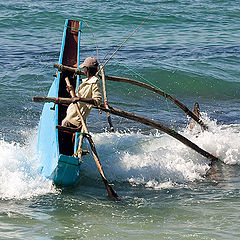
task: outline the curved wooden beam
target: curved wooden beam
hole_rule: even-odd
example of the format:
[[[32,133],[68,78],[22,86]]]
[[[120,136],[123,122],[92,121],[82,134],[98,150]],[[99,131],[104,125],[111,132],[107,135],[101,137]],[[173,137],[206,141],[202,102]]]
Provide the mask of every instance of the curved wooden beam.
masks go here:
[[[171,101],[181,109],[190,117],[196,121],[205,131],[206,129],[207,131],[208,127],[207,125],[203,123],[204,122],[190,110],[182,103],[168,94],[148,84],[144,83],[134,80],[127,78],[111,76],[105,76],[105,79],[111,81],[119,82],[123,82],[138,86],[147,89],[156,93],[170,100]],[[76,68],[74,68],[62,65],[54,64],[55,69],[56,68],[60,71],[70,71],[75,73],[79,75],[86,75],[82,71]]]
[[[103,110],[101,111],[109,112],[112,114],[123,117],[128,119],[133,120],[162,131],[173,137],[184,144],[197,152],[211,161],[211,163],[215,161],[219,161],[219,159],[210,153],[197,146],[196,144],[192,142],[182,135],[171,129],[159,122],[154,121],[140,116],[133,113],[124,111],[113,107],[109,106],[108,110],[102,103],[101,106],[97,106],[92,104],[86,100],[82,102],[87,102],[93,106],[95,108]],[[67,98],[42,97],[41,97],[34,97],[33,100],[35,102],[53,102],[57,104],[60,103],[69,104],[72,102],[71,99]]]

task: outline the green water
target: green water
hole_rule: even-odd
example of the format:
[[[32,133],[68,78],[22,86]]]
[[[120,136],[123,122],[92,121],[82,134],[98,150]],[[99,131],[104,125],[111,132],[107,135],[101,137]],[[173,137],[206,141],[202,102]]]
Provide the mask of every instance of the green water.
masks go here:
[[[196,240],[225,239],[240,239],[239,223],[240,143],[240,73],[239,69],[240,55],[240,1],[217,1],[145,1],[141,0],[125,1],[29,1],[0,1],[0,10],[0,171],[0,239],[154,239],[192,239]],[[209,168],[208,161],[169,136],[128,120],[112,116],[117,133],[109,133],[105,115],[93,110],[88,120],[88,124],[94,140],[107,177],[121,198],[121,202],[112,202],[107,199],[106,191],[93,161],[82,163],[82,173],[79,185],[69,189],[60,189],[52,186],[51,182],[40,175],[40,165],[34,153],[38,126],[42,105],[31,101],[32,96],[45,96],[53,80],[54,69],[52,65],[58,61],[62,35],[65,19],[83,20],[81,58],[92,56],[96,57],[96,41],[98,46],[100,62],[104,62],[127,37],[154,9],[158,9],[151,17],[118,52],[105,68],[106,74],[127,77],[142,81],[136,74],[140,74],[151,83],[175,97],[191,109],[195,101],[199,102],[203,120],[209,125],[209,131],[201,133],[198,138],[192,135],[187,127],[189,120],[181,110],[160,96],[135,86],[111,82],[107,83],[108,96],[110,105],[159,121],[175,129],[204,149],[219,157],[222,161],[214,167],[212,176],[204,177]]]

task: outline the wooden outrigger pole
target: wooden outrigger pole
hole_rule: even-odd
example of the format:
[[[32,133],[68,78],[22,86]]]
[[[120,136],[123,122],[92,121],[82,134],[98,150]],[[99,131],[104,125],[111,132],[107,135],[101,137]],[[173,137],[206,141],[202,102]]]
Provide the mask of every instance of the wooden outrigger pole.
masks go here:
[[[182,103],[170,95],[148,84],[144,83],[134,80],[127,78],[112,76],[107,76],[106,74],[105,78],[106,80],[118,82],[123,82],[135,85],[147,89],[156,93],[170,100],[171,101],[181,109],[190,117],[196,121],[204,130],[207,130],[208,128],[206,124],[197,116]],[[83,71],[79,70],[79,69],[66,66],[57,64],[54,64],[54,67],[58,69],[60,71],[70,71],[75,73],[79,75],[85,75]]]
[[[106,87],[105,76],[104,70],[102,66],[100,66],[101,73],[102,83],[104,101],[104,105],[108,110],[109,108],[107,97]],[[107,117],[110,128],[111,131],[114,132],[114,128],[112,122],[111,117],[109,112],[107,112]]]
[[[136,121],[162,131],[173,137],[192,149],[197,152],[211,161],[211,163],[214,161],[219,161],[219,159],[212,154],[204,150],[189,140],[185,137],[175,131],[171,129],[159,122],[154,121],[140,116],[133,113],[124,111],[117,108],[111,107],[107,108],[102,104],[99,106],[94,105],[87,100],[81,100],[81,102],[84,102],[92,105],[95,108],[103,110],[101,111],[109,112],[112,114]],[[69,104],[72,102],[71,99],[67,98],[41,97],[34,97],[33,100],[35,102],[52,102],[60,104]]]
[[[98,169],[104,183],[107,191],[108,193],[108,197],[112,200],[118,200],[118,196],[115,190],[110,186],[104,173],[102,167],[96,150],[95,145],[90,135],[89,134],[85,121],[82,115],[79,107],[77,103],[74,103],[76,110],[77,113],[81,121],[83,132],[85,134],[91,148],[92,154]],[[66,84],[69,88],[71,85],[70,81],[69,81],[68,77],[65,78]],[[70,93],[71,97],[75,97],[75,95],[74,90],[70,90]]]

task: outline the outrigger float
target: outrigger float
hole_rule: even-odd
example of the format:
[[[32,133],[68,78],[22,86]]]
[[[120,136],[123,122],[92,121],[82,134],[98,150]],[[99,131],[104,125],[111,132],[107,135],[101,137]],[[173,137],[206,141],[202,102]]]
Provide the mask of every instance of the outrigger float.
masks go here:
[[[79,182],[81,171],[81,164],[83,160],[88,159],[92,154],[108,193],[108,198],[117,200],[118,196],[114,189],[109,184],[104,173],[93,141],[88,131],[77,104],[75,104],[77,112],[82,122],[82,129],[75,129],[61,126],[62,121],[66,115],[66,111],[69,104],[71,104],[71,99],[66,89],[66,85],[72,85],[74,89],[78,88],[81,80],[80,76],[85,74],[79,69],[80,61],[80,45],[82,22],[73,20],[66,20],[63,33],[62,44],[58,64],[53,64],[57,71],[56,76],[51,86],[47,97],[34,97],[32,101],[39,102],[45,102],[40,120],[38,135],[37,149],[37,153],[40,159],[42,166],[42,173],[45,177],[53,180],[54,184],[62,186],[73,186]],[[197,123],[201,125],[203,129],[207,129],[207,127],[198,116],[191,111],[183,104],[171,96],[147,84],[136,81],[131,79],[104,75],[103,67],[107,64],[105,63],[101,69],[101,74],[97,74],[102,80],[104,100],[104,104],[97,106],[92,106],[101,110],[107,112],[111,131],[113,128],[109,113],[133,120],[160,130],[170,135],[203,156],[209,159],[211,163],[220,159],[204,150],[180,134],[158,122],[115,108],[108,106],[105,85],[105,80],[112,81],[124,82],[136,85],[147,89],[163,96],[173,102]],[[91,154],[85,150],[88,144]],[[71,97],[74,97],[74,91],[70,91]],[[85,103],[91,104],[85,100]]]

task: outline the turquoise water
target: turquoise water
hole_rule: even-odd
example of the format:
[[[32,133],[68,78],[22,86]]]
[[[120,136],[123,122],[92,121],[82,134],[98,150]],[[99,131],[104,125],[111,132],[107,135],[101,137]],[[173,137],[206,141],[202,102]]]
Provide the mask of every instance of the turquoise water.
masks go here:
[[[240,184],[240,72],[239,68],[240,56],[240,1],[183,1],[87,1],[83,2],[65,1],[32,1],[0,1],[0,8],[0,158],[0,239],[173,239],[205,239],[239,239]],[[160,96],[138,87],[121,83],[107,82],[109,105],[153,119],[173,128],[207,151],[213,153],[221,159],[221,163],[214,166],[212,176],[204,177],[209,168],[207,160],[167,135],[131,121],[112,116],[113,124],[117,130],[115,134],[109,132],[105,115],[93,110],[88,120],[88,125],[94,140],[107,177],[121,197],[122,202],[112,202],[107,199],[105,189],[93,161],[83,163],[80,184],[74,188],[60,189],[53,187],[51,182],[39,175],[40,165],[37,158],[34,154],[37,131],[42,105],[31,101],[32,96],[46,96],[56,70],[51,66],[58,61],[64,23],[66,18],[80,20],[84,20],[83,27],[81,56],[82,60],[89,55],[97,57],[96,50],[96,41],[98,46],[100,62],[104,62],[127,37],[153,10],[159,8],[156,12],[134,35],[105,67],[106,74],[127,77],[142,81],[136,73],[181,101],[191,109],[195,101],[199,101],[202,118],[209,125],[209,131],[200,133],[197,139],[188,129],[189,120],[181,110]]]

